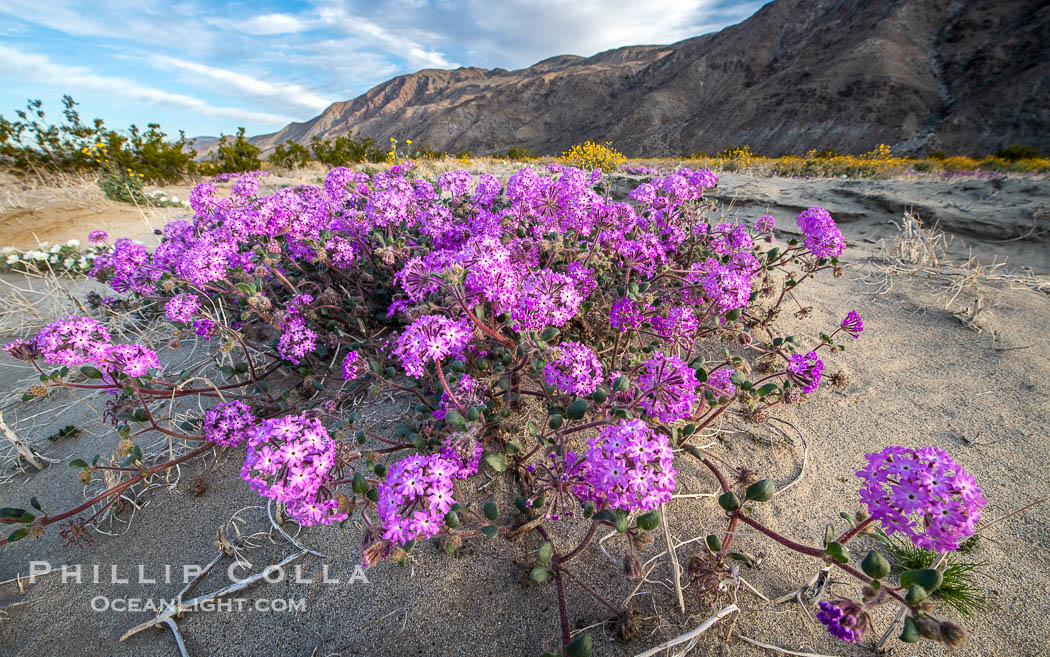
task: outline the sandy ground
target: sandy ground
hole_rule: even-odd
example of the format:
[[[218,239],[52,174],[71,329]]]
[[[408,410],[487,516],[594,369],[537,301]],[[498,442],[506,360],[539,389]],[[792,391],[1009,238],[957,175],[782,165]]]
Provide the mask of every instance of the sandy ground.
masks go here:
[[[826,390],[778,416],[797,425],[808,443],[808,466],[797,484],[757,512],[770,526],[804,543],[818,544],[825,524],[858,509],[856,472],[865,454],[890,444],[941,446],[974,475],[990,500],[985,517],[994,519],[1050,494],[1050,444],[1042,428],[1050,424],[1050,402],[1040,376],[1050,370],[1050,298],[1022,278],[1026,271],[1047,272],[1046,215],[1024,216],[1023,205],[1038,213],[1039,194],[981,187],[956,193],[991,197],[974,205],[1011,219],[995,237],[958,226],[960,254],[977,253],[985,263],[1007,256],[1013,275],[974,280],[944,266],[935,272],[892,268],[878,256],[901,212],[844,200],[840,181],[747,180],[726,176],[721,189],[743,218],[759,215],[767,194],[781,200],[768,208],[788,228],[797,207],[820,203],[855,215],[842,218],[850,266],[843,277],[807,281],[803,297],[814,309],[804,321],[787,316],[784,331],[812,336],[854,308],[864,316],[866,332],[849,350],[828,359],[826,374],[842,370],[849,384]],[[239,594],[245,608],[189,613],[179,622],[190,655],[535,655],[559,645],[554,585],[522,584],[529,566],[523,542],[481,541],[452,558],[431,544],[419,545],[404,567],[388,562],[366,572],[368,582],[350,581],[360,557],[361,528],[354,521],[341,528],[312,529],[298,538],[325,555],[301,557],[301,580],[259,584]],[[232,452],[186,465],[124,507],[86,547],[65,547],[57,531],[0,548],[0,581],[28,573],[31,561],[83,565],[81,584],[48,574],[21,592],[13,582],[0,585],[0,607],[14,603],[0,619],[0,655],[178,655],[175,642],[167,629],[150,629],[120,644],[120,634],[153,616],[150,612],[93,611],[98,598],[169,600],[182,588],[182,565],[208,563],[217,554],[216,532],[236,518],[244,536],[263,531],[242,554],[258,569],[298,551],[271,530],[260,500],[239,481],[239,456]],[[969,556],[986,564],[979,580],[989,601],[961,655],[1046,656],[1050,621],[1043,609],[1050,590],[1050,505],[1041,505],[996,525]],[[48,402],[21,403],[18,398],[35,377],[9,360],[0,363],[3,416],[22,438],[55,463],[38,473],[19,465],[1,445],[0,506],[24,506],[32,494],[53,514],[86,499],[65,460],[111,454],[118,440],[99,420],[105,400],[61,393]],[[686,588],[687,613],[676,608],[666,559],[661,558],[633,601],[642,625],[630,641],[613,641],[608,611],[571,580],[567,585],[571,617],[595,636],[595,655],[632,656],[693,628],[730,600],[706,606]],[[774,606],[743,590],[737,620],[725,619],[704,634],[691,655],[776,655],[746,643],[738,634],[788,649],[830,655],[871,655],[871,645],[849,646],[832,640],[797,603]],[[799,476],[804,449],[791,431],[787,441],[771,427],[729,418],[714,450],[732,462],[745,463],[782,484]],[[741,573],[754,587],[772,599],[808,580],[819,565],[781,549],[755,533],[742,530],[737,548],[763,558],[759,568]],[[574,572],[617,607],[635,588],[619,575],[620,568],[594,544],[574,564]],[[713,499],[677,499],[670,515],[671,532],[681,541],[723,526]],[[868,195],[890,195],[929,211],[946,202],[944,184],[863,183]],[[407,407],[397,399],[365,399],[358,408],[379,432],[389,431]],[[678,493],[711,493],[716,482],[684,460]],[[199,365],[202,352],[187,344],[169,354],[172,369]],[[192,593],[201,593],[227,585],[227,557]],[[483,501],[508,499],[513,491],[501,481],[468,495]],[[928,642],[909,649],[898,642],[895,655],[941,655],[947,649]],[[565,520],[558,547],[568,547],[586,526]],[[78,437],[49,441],[45,437],[69,423],[83,429]],[[981,310],[971,323],[956,316],[980,298]],[[301,611],[273,610],[288,599],[306,601]],[[163,452],[169,446],[159,438],[142,446],[149,453]],[[834,592],[857,594],[856,587],[837,577]],[[622,557],[622,546],[613,539],[604,544],[612,558]],[[642,562],[666,549],[659,534]],[[206,490],[194,496],[195,481],[207,467]],[[861,538],[851,551],[860,555],[873,543]],[[71,226],[57,240],[96,227]],[[763,190],[742,202],[746,185]],[[15,243],[4,223],[0,243]],[[686,545],[678,550],[683,563],[694,552]],[[162,347],[166,336],[158,331],[148,336]],[[137,566],[157,583],[141,583]],[[878,614],[875,629],[885,628],[888,617]],[[93,564],[101,565],[99,583],[93,583]],[[165,564],[172,567],[171,583],[165,582]]]

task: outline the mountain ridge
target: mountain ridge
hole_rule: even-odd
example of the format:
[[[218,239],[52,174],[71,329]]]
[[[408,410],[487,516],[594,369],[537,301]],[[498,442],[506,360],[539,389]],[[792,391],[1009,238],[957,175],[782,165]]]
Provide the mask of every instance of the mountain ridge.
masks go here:
[[[385,143],[390,137],[414,139],[440,151],[492,154],[520,145],[542,154],[557,154],[586,139],[610,140],[628,156],[674,156],[747,144],[757,152],[774,155],[829,148],[858,154],[886,142],[902,153],[942,151],[982,155],[1016,142],[1050,151],[1050,42],[1039,35],[1050,32],[1050,3],[1033,0],[1005,0],[991,4],[974,0],[777,0],[763,6],[748,19],[720,31],[665,45],[624,46],[587,57],[559,54],[522,69],[426,69],[390,79],[355,98],[332,104],[316,117],[252,139],[264,152],[290,139],[307,145],[313,136],[330,139],[350,132]]]

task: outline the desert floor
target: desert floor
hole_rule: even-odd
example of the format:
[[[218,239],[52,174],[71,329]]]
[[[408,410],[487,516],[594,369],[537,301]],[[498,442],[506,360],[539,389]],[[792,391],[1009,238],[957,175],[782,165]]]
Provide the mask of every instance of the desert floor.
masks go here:
[[[802,478],[758,512],[773,528],[805,544],[818,545],[827,523],[858,509],[856,472],[866,454],[892,444],[942,447],[975,476],[989,498],[988,522],[1050,495],[1050,401],[1043,378],[1050,369],[1050,247],[1050,182],[1044,179],[883,181],[762,179],[726,174],[717,194],[727,217],[749,221],[767,212],[778,219],[777,240],[790,239],[798,211],[813,204],[827,207],[848,237],[845,275],[807,281],[800,294],[813,309],[805,319],[787,318],[784,330],[813,336],[855,308],[864,317],[865,334],[846,351],[827,359],[826,375],[841,371],[846,381],[778,414],[802,433],[775,431],[776,423],[750,424],[731,416],[709,440],[718,454],[784,484]],[[325,556],[300,556],[301,579],[258,584],[238,594],[245,608],[188,613],[178,621],[189,655],[206,655],[535,655],[558,647],[558,614],[553,585],[526,584],[522,542],[477,541],[451,558],[434,545],[418,545],[404,567],[387,562],[365,572],[368,582],[350,581],[361,558],[359,522],[344,527],[308,530],[296,539]],[[121,634],[152,617],[152,611],[93,611],[103,599],[171,600],[181,589],[184,564],[206,565],[219,554],[217,546],[245,540],[238,554],[258,570],[299,550],[272,530],[265,509],[239,478],[240,458],[233,449],[188,464],[122,504],[85,547],[68,547],[56,530],[0,548],[0,582],[28,574],[33,561],[81,567],[80,583],[53,572],[30,583],[0,583],[0,655],[58,655],[171,656],[179,653],[169,629],[149,629],[119,643]],[[32,370],[6,358],[0,362],[0,412],[13,433],[53,462],[40,472],[17,459],[13,445],[0,439],[0,506],[24,506],[34,494],[47,512],[58,513],[87,499],[67,461],[112,453],[119,441],[101,420],[106,399],[60,391],[47,401],[21,402],[21,394],[36,380]],[[983,563],[979,579],[988,607],[974,620],[961,620],[974,632],[960,655],[1037,657],[1049,654],[1050,504],[1043,503],[991,527],[965,559]],[[107,201],[90,185],[62,190],[21,191],[9,185],[0,190],[0,245],[31,247],[38,241],[82,240],[92,228],[148,240],[165,221],[189,215],[188,209],[144,210]],[[654,568],[630,601],[640,623],[629,641],[614,641],[610,612],[571,580],[567,582],[570,611],[579,628],[590,627],[597,655],[634,656],[690,630],[734,600],[727,596],[708,606],[685,588],[686,612],[678,611],[662,531],[641,559]],[[890,616],[880,612],[864,646],[837,643],[796,601],[774,606],[745,588],[735,595],[741,612],[710,627],[689,654],[751,656],[783,654],[754,646],[741,636],[808,655],[868,655]],[[813,576],[820,563],[788,553],[755,532],[741,531],[735,547],[762,559],[758,568],[740,571],[750,585],[770,599],[789,592]],[[43,283],[4,274],[3,337],[13,337],[72,306]],[[578,558],[574,572],[618,608],[636,586],[620,576],[621,545],[612,539]],[[677,499],[668,517],[676,544],[721,528],[721,514],[712,498]],[[921,239],[901,245],[898,225],[907,210],[940,227],[948,240],[939,261],[917,262]],[[361,399],[359,411],[379,432],[391,430],[408,408],[403,399]],[[678,493],[711,493],[717,487],[710,475],[683,461]],[[202,346],[185,343],[167,355],[173,369],[201,362]],[[187,597],[228,585],[228,555]],[[926,641],[911,648],[891,640],[896,655],[941,655],[948,649]],[[509,499],[513,492],[497,479],[477,499]],[[171,447],[159,436],[142,445],[147,454],[160,454]],[[857,587],[837,576],[831,593],[857,594]],[[66,424],[82,429],[78,437],[47,439]],[[283,612],[276,601],[305,600],[304,610]],[[688,542],[676,550],[684,564],[697,548]],[[858,556],[875,543],[863,537],[851,549]],[[158,329],[147,335],[160,347],[169,339]],[[612,188],[619,195],[633,181],[619,179]],[[585,521],[569,520],[571,532],[582,533]],[[167,190],[188,199],[188,187]],[[266,179],[266,185],[289,184],[288,179]]]

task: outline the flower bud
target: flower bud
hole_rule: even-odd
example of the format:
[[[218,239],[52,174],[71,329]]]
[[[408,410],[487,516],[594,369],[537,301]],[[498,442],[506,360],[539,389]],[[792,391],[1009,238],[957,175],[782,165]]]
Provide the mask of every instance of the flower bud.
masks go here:
[[[943,642],[950,647],[957,650],[963,643],[969,634],[965,628],[949,621],[942,621],[940,625],[940,630]]]
[[[936,641],[941,641],[942,637],[939,622],[927,615],[922,615],[915,619],[915,623],[921,635],[925,638]]]

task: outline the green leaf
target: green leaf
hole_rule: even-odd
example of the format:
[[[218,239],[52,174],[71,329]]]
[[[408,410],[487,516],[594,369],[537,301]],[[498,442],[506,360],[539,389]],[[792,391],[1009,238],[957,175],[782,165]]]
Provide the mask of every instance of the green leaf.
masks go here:
[[[606,522],[610,523],[615,524],[617,520],[616,514],[612,511],[608,509],[603,509],[594,516],[595,520]]]
[[[490,453],[485,455],[485,461],[491,468],[497,472],[502,472],[506,470],[507,464],[506,454],[500,453]]]
[[[654,510],[642,515],[637,518],[637,526],[641,529],[647,531],[651,531],[659,525],[661,520],[661,515],[659,509]]]
[[[583,516],[585,519],[589,519],[594,515],[595,509],[595,505],[593,500],[588,500],[584,505]]]
[[[749,556],[742,553],[736,552],[731,552],[727,554],[729,558],[743,562],[746,566],[750,567],[754,567],[754,562]]]
[[[536,565],[529,571],[529,579],[534,582],[539,583],[545,582],[548,578],[548,570],[542,565]]]
[[[565,416],[571,420],[579,420],[585,415],[588,409],[589,405],[586,399],[581,398],[576,400],[571,404],[570,404],[566,410]]]
[[[616,514],[615,527],[617,532],[622,534],[627,532],[629,526],[628,523],[628,517],[626,513],[621,512]]]
[[[444,516],[445,523],[448,527],[454,529],[460,526],[460,520],[458,514],[454,511],[450,511]]]
[[[913,584],[917,584],[923,587],[928,593],[932,593],[938,589],[943,581],[943,575],[939,570],[932,568],[913,570],[906,571],[901,574],[900,581],[901,586],[907,588]]]
[[[590,634],[584,634],[579,636],[567,645],[565,651],[566,657],[590,657],[593,650],[593,643]]]
[[[775,484],[772,480],[767,478],[754,483],[747,488],[745,492],[745,501],[766,502],[773,498],[776,492]]]
[[[134,411],[133,418],[136,422],[142,423],[149,421],[149,417],[146,410],[143,408],[138,408]]]
[[[875,550],[870,550],[865,557],[861,564],[863,572],[874,580],[878,580],[887,576],[890,572],[891,567],[887,559]]]
[[[30,505],[35,509],[39,511],[42,511],[41,506],[37,498],[35,496],[30,498]]]
[[[449,410],[446,415],[445,420],[446,423],[459,428],[464,428],[466,424],[465,418],[456,410]]]
[[[102,372],[97,368],[89,365],[85,365],[80,368],[81,373],[86,377],[92,379],[101,379],[103,376]]]
[[[898,638],[903,642],[911,644],[916,643],[920,640],[921,634],[913,618],[909,616],[904,618],[904,623],[902,631]]]
[[[353,478],[352,483],[352,489],[355,494],[362,495],[366,493],[368,489],[368,483],[365,477],[362,473],[356,473]]]
[[[630,384],[630,379],[626,376],[621,376],[616,379],[613,385],[613,390],[616,392],[624,392],[629,388]]]
[[[548,421],[548,425],[551,430],[556,430],[560,429],[563,424],[563,419],[561,415],[551,415]]]
[[[494,521],[498,519],[499,515],[499,510],[497,505],[493,502],[489,502],[484,505],[483,510],[484,514],[490,521]]]
[[[505,446],[504,451],[507,456],[513,456],[517,454],[521,451],[522,447],[520,440],[517,438],[513,438],[507,442]]]
[[[481,527],[481,532],[487,537],[491,539],[496,537],[498,534],[498,528],[494,525],[488,525],[482,528]]]
[[[827,546],[827,554],[837,561],[844,564],[849,562],[849,556],[848,551],[844,545],[836,541],[832,541]]]
[[[81,459],[75,459],[69,462],[70,467],[86,469],[89,467],[88,463]]]
[[[11,543],[22,539],[27,536],[28,533],[26,528],[22,528],[16,530],[9,535],[7,540]]]
[[[545,541],[540,547],[538,551],[538,560],[543,564],[547,564],[551,559],[553,555],[553,544],[549,541]]]
[[[737,495],[731,491],[728,491],[719,496],[718,503],[725,511],[731,513],[737,511],[740,507],[740,501]]]
[[[722,541],[716,534],[711,534],[706,537],[706,543],[709,548],[712,552],[717,553],[721,551],[722,547]]]
[[[912,583],[908,588],[905,600],[908,605],[915,606],[921,603],[928,597],[928,593],[924,587],[916,583]]]
[[[7,507],[0,508],[0,519],[8,519],[17,520],[27,513],[24,509]]]

